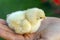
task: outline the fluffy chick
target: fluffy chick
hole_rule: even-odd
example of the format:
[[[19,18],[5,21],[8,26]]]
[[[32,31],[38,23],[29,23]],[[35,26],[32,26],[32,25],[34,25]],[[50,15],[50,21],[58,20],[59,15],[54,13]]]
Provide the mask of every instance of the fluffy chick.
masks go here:
[[[41,22],[45,17],[45,14],[43,10],[36,8],[30,8],[32,9],[28,9],[24,11],[17,11],[12,13],[7,16],[7,22],[10,28],[11,28],[17,33],[21,34],[28,33],[32,33],[37,31],[40,26]]]

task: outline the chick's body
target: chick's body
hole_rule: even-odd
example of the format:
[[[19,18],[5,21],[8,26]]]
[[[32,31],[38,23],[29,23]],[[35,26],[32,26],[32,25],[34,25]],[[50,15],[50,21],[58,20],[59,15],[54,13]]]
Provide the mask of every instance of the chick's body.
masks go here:
[[[31,26],[29,22],[25,19],[25,14],[24,16],[25,12],[23,11],[19,11],[15,12],[11,14],[9,14],[9,16],[7,18],[7,22],[10,28],[14,29],[16,33],[18,33],[22,34],[26,32],[29,32],[31,28]],[[24,28],[23,26],[24,24]]]
[[[29,9],[24,11],[20,11],[14,12],[8,15],[7,18],[7,22],[10,28],[12,28],[12,29],[16,31],[14,32],[21,34],[28,33],[32,33],[37,31],[40,25],[43,18],[44,16],[45,18],[45,15],[43,11],[41,13],[41,10],[37,8],[31,8],[33,9]],[[42,18],[41,20],[40,17],[42,17]],[[41,15],[42,13],[42,16]]]

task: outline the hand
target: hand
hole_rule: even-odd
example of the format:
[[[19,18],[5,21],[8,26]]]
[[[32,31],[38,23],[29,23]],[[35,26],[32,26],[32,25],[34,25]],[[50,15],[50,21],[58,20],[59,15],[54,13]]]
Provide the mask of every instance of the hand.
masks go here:
[[[60,40],[60,18],[48,17],[47,19],[43,21],[41,26],[43,30],[41,32],[41,39],[44,40]],[[43,26],[43,24],[44,24],[44,25]]]
[[[30,40],[37,39],[37,37],[38,33],[26,34],[22,35],[14,33],[10,28],[9,29],[7,25],[5,24],[8,24],[4,21],[6,20],[0,19],[0,35],[1,37],[6,39],[7,40]],[[39,36],[40,38],[40,35]],[[36,37],[36,38],[35,39],[35,37]]]
[[[43,20],[41,26],[37,32],[36,33],[28,34],[21,35],[14,33],[11,29],[7,28],[9,27],[7,26],[5,21],[1,19],[0,22],[0,36],[8,40],[59,40],[60,38],[60,30],[59,32],[60,28],[60,19],[59,18],[49,17],[47,19]],[[57,31],[57,32],[56,33],[56,31]]]

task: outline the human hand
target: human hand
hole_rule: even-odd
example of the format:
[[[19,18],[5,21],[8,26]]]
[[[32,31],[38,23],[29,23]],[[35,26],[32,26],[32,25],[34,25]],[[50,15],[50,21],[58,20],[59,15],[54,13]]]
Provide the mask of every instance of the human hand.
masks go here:
[[[14,33],[11,29],[7,28],[9,27],[7,26],[5,21],[0,20],[0,36],[8,40],[59,40],[60,38],[60,30],[59,32],[60,28],[60,19],[59,18],[49,17],[47,19],[43,20],[41,26],[37,32],[35,33],[30,34],[26,34],[22,35]],[[57,32],[56,33],[56,31],[57,31]]]
[[[47,18],[47,19],[43,21],[41,27],[44,28],[41,32],[41,39],[44,40],[60,40],[60,18],[50,17]],[[44,24],[44,25],[43,26],[43,24]]]

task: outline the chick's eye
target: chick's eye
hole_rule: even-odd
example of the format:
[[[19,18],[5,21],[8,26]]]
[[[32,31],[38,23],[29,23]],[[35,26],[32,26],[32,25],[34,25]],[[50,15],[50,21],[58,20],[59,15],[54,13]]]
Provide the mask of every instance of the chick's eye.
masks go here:
[[[42,19],[42,17],[39,18]]]

